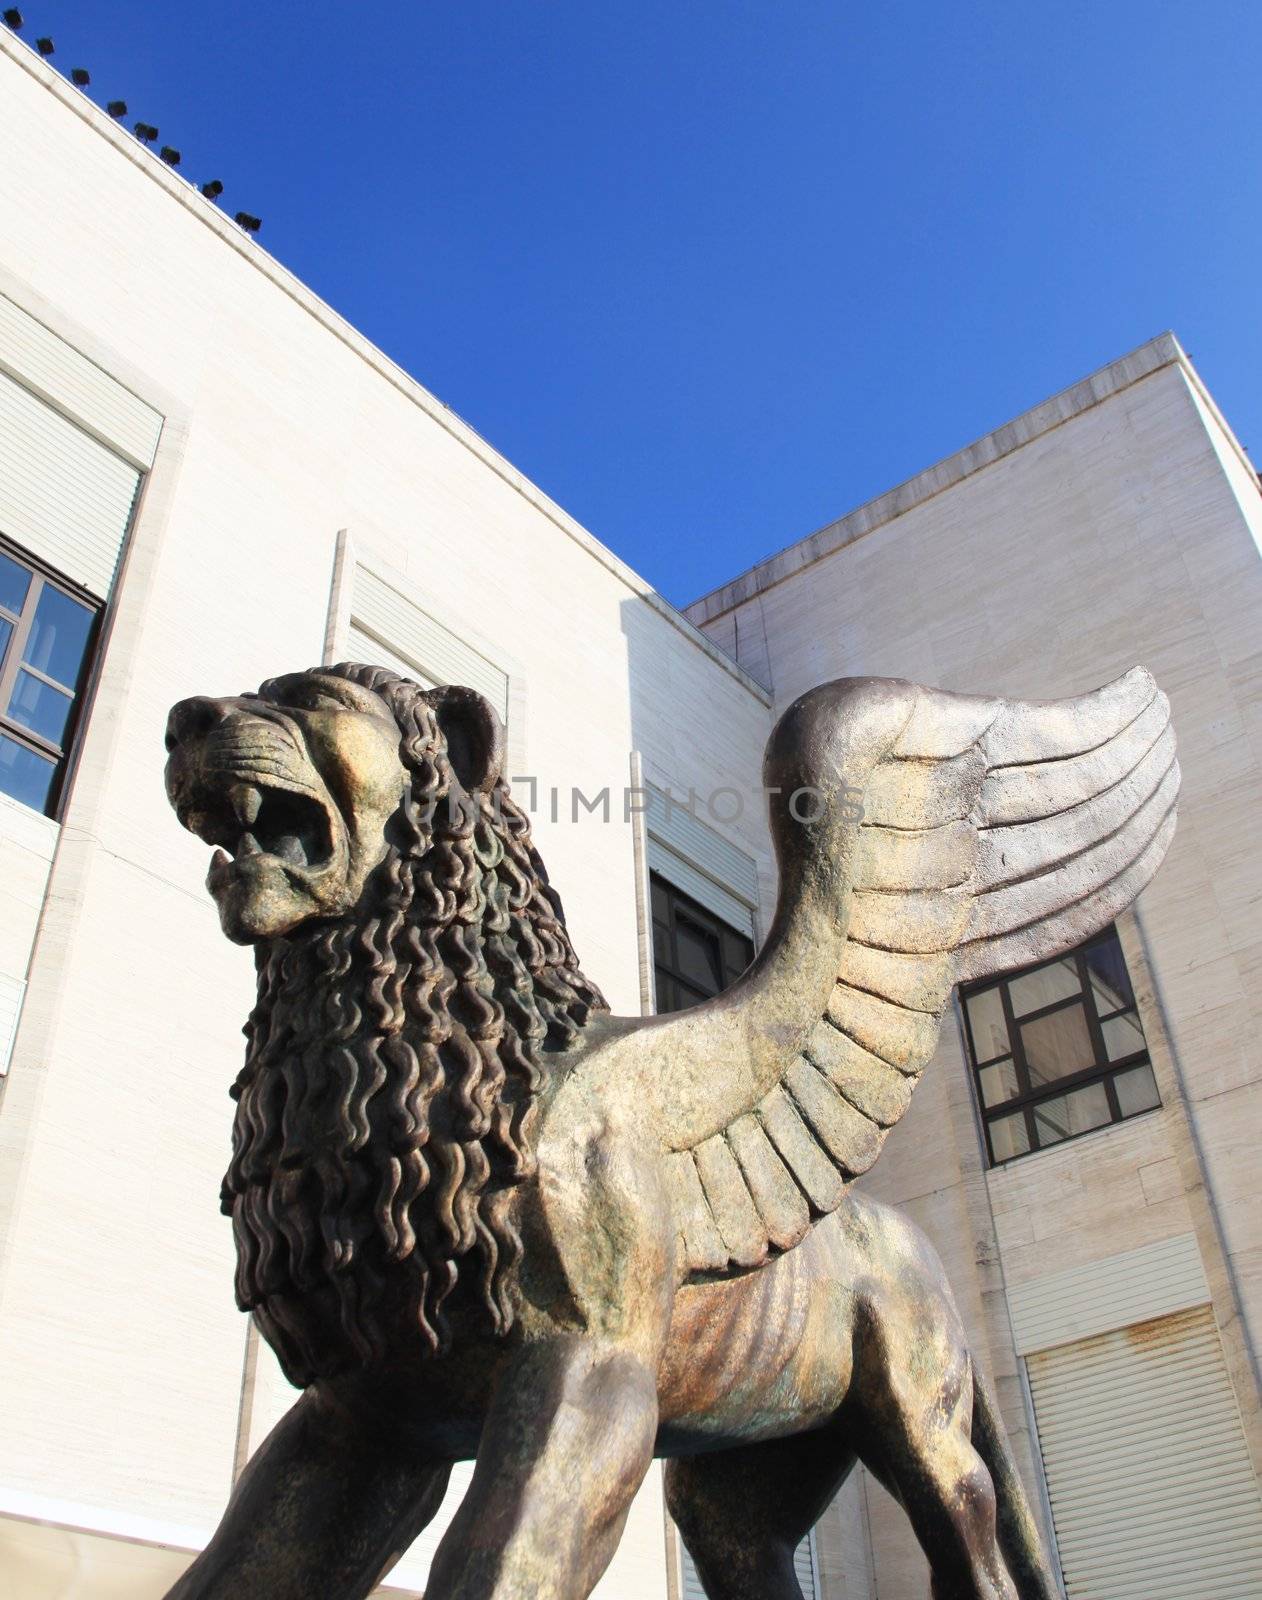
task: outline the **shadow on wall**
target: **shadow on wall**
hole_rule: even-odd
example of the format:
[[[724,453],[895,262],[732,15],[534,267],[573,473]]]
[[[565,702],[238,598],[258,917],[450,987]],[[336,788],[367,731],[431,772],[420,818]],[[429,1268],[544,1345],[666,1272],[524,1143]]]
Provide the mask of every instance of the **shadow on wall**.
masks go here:
[[[726,660],[647,601],[629,597],[621,605],[621,626],[626,642],[631,744],[640,757],[643,781],[669,796],[672,812],[687,833],[691,818],[700,826],[690,829],[700,846],[701,859],[689,863],[714,879],[721,890],[755,906],[753,921],[758,933],[765,931],[775,900],[775,878],[761,778],[762,754],[774,720],[769,694],[740,675]],[[706,832],[717,837],[713,857],[705,847]]]

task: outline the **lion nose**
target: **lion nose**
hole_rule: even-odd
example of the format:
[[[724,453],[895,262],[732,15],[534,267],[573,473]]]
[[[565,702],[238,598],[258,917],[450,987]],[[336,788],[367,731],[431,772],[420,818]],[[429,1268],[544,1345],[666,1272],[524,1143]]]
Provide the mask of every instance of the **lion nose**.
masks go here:
[[[180,701],[173,706],[168,716],[165,739],[166,751],[171,752],[182,742],[190,738],[204,735],[223,722],[234,712],[240,710],[240,701],[234,698],[213,698],[205,696],[195,696]]]

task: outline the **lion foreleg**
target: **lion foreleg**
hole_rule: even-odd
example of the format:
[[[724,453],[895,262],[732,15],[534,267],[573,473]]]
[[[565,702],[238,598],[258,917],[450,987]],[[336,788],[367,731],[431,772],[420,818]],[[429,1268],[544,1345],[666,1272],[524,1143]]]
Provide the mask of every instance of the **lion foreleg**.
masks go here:
[[[372,1413],[353,1415],[328,1403],[315,1391],[308,1391],[278,1424],[244,1469],[213,1539],[169,1593],[167,1600],[359,1600],[368,1593],[440,1508],[451,1466],[420,1461],[414,1443]]]
[[[439,1546],[431,1571],[426,1600],[585,1600],[615,1552],[632,1500],[652,1459],[657,1420],[656,1375],[639,1356],[588,1337],[572,1335],[525,1347],[504,1372],[482,1434],[474,1475],[462,1505]]]
[[[474,1475],[462,1506],[440,1545],[431,1572],[427,1600],[585,1600],[614,1553],[632,1500],[652,1460],[658,1417],[657,1372],[671,1316],[674,1236],[652,1145],[572,1079],[552,1108],[540,1145],[539,1209],[534,1226],[551,1244],[523,1276],[527,1299],[519,1324],[522,1341],[500,1370],[479,1445]]]

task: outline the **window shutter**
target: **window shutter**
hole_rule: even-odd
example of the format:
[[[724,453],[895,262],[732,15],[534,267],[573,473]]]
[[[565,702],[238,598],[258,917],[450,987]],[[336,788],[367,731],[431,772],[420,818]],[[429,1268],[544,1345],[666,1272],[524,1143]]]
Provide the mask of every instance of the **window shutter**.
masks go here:
[[[0,532],[100,599],[108,597],[141,477],[137,469],[9,377],[0,372]]]
[[[1039,1277],[1011,1287],[1008,1296],[1014,1338],[1018,1352],[1024,1354],[1081,1341],[1097,1334],[1161,1317],[1207,1303],[1211,1297],[1194,1234],[1186,1233]]]
[[[360,648],[374,652],[357,658],[367,663],[389,666],[426,685],[455,684],[473,688],[486,696],[507,723],[508,711],[508,678],[505,672],[370,569],[356,565],[352,591],[350,636]]]
[[[0,294],[0,369],[142,471],[152,466],[164,418],[105,371],[7,298]]]
[[[757,868],[754,860],[702,821],[684,798],[670,798],[657,786],[647,785],[646,814],[648,867],[732,927],[755,938],[753,911],[758,902]]]
[[[1028,1371],[1061,1561],[1069,1600],[1235,1600],[1262,1593],[1262,1507],[1210,1307],[1201,1306],[1028,1356]]]
[[[814,1532],[799,1544],[794,1554],[794,1569],[805,1600],[817,1600],[816,1567],[814,1548]]]
[[[348,631],[347,646],[348,658],[355,663],[384,667],[427,688],[434,687],[434,682],[423,672],[419,666],[393,651],[387,644],[377,639],[352,622]]]

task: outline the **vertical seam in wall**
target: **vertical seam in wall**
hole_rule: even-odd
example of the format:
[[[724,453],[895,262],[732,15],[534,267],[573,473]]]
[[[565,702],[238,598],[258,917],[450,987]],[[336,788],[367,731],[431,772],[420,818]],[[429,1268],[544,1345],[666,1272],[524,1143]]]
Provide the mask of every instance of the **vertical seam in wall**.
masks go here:
[[[325,630],[322,664],[327,666],[336,664],[345,647],[349,635],[356,556],[355,546],[348,529],[342,528],[336,533],[333,573]]]
[[[868,1582],[867,1588],[872,1600],[879,1600],[879,1583],[874,1555],[869,1495],[869,1477],[867,1469],[863,1467],[860,1478],[862,1533]],[[843,1600],[851,1600],[850,1596],[845,1596]]]
[[[650,896],[647,843],[646,810],[631,806],[631,819],[637,934],[637,949],[641,1015],[652,1015],[654,1010],[652,971]],[[629,756],[630,796],[646,794],[641,753],[633,749]]]
[[[681,1541],[678,1531],[666,1507],[663,1495],[663,1524],[666,1559],[665,1564],[667,1587],[667,1600],[680,1600],[682,1592],[682,1564]]]
[[[236,1439],[230,1488],[234,1488],[251,1455],[250,1442],[258,1371],[259,1333],[251,1317],[248,1325],[243,1356]]]
[[[1030,1431],[1037,1483],[1037,1496],[1044,1525],[1048,1533],[1047,1544],[1055,1581],[1062,1597],[1067,1595],[1067,1587],[1059,1552],[1058,1542],[1043,1456],[1027,1362],[1024,1354],[1018,1351],[1016,1355],[1016,1374]],[[1005,1303],[1007,1303],[1007,1293],[1005,1285]]]
[[[765,596],[761,591],[758,595],[758,615],[763,638],[764,657],[766,665],[767,682],[765,686],[774,699],[775,691],[775,679],[765,614]]]
[[[1225,1340],[1223,1319],[1210,1272],[1211,1305],[1235,1393],[1236,1378],[1229,1344],[1237,1344],[1245,1371],[1253,1386],[1252,1409],[1246,1416],[1238,1391],[1234,1394],[1254,1471],[1262,1474],[1262,1379],[1235,1267],[1230,1254],[1195,1115],[1195,1103],[1188,1093],[1187,1080],[1170,1021],[1152,948],[1138,903],[1117,921],[1128,965],[1143,980],[1136,988],[1136,1002],[1147,1035],[1150,1023],[1149,1054],[1159,1080],[1166,1075],[1174,1092],[1172,1101],[1162,1105],[1175,1117],[1195,1163],[1197,1182],[1189,1188],[1185,1172],[1180,1172],[1199,1250],[1204,1258],[1207,1244],[1215,1259],[1203,1264],[1221,1271],[1229,1302],[1230,1322],[1238,1331]],[[1204,1224],[1198,1226],[1197,1188],[1203,1197]],[[1203,1237],[1207,1224],[1209,1239]]]

